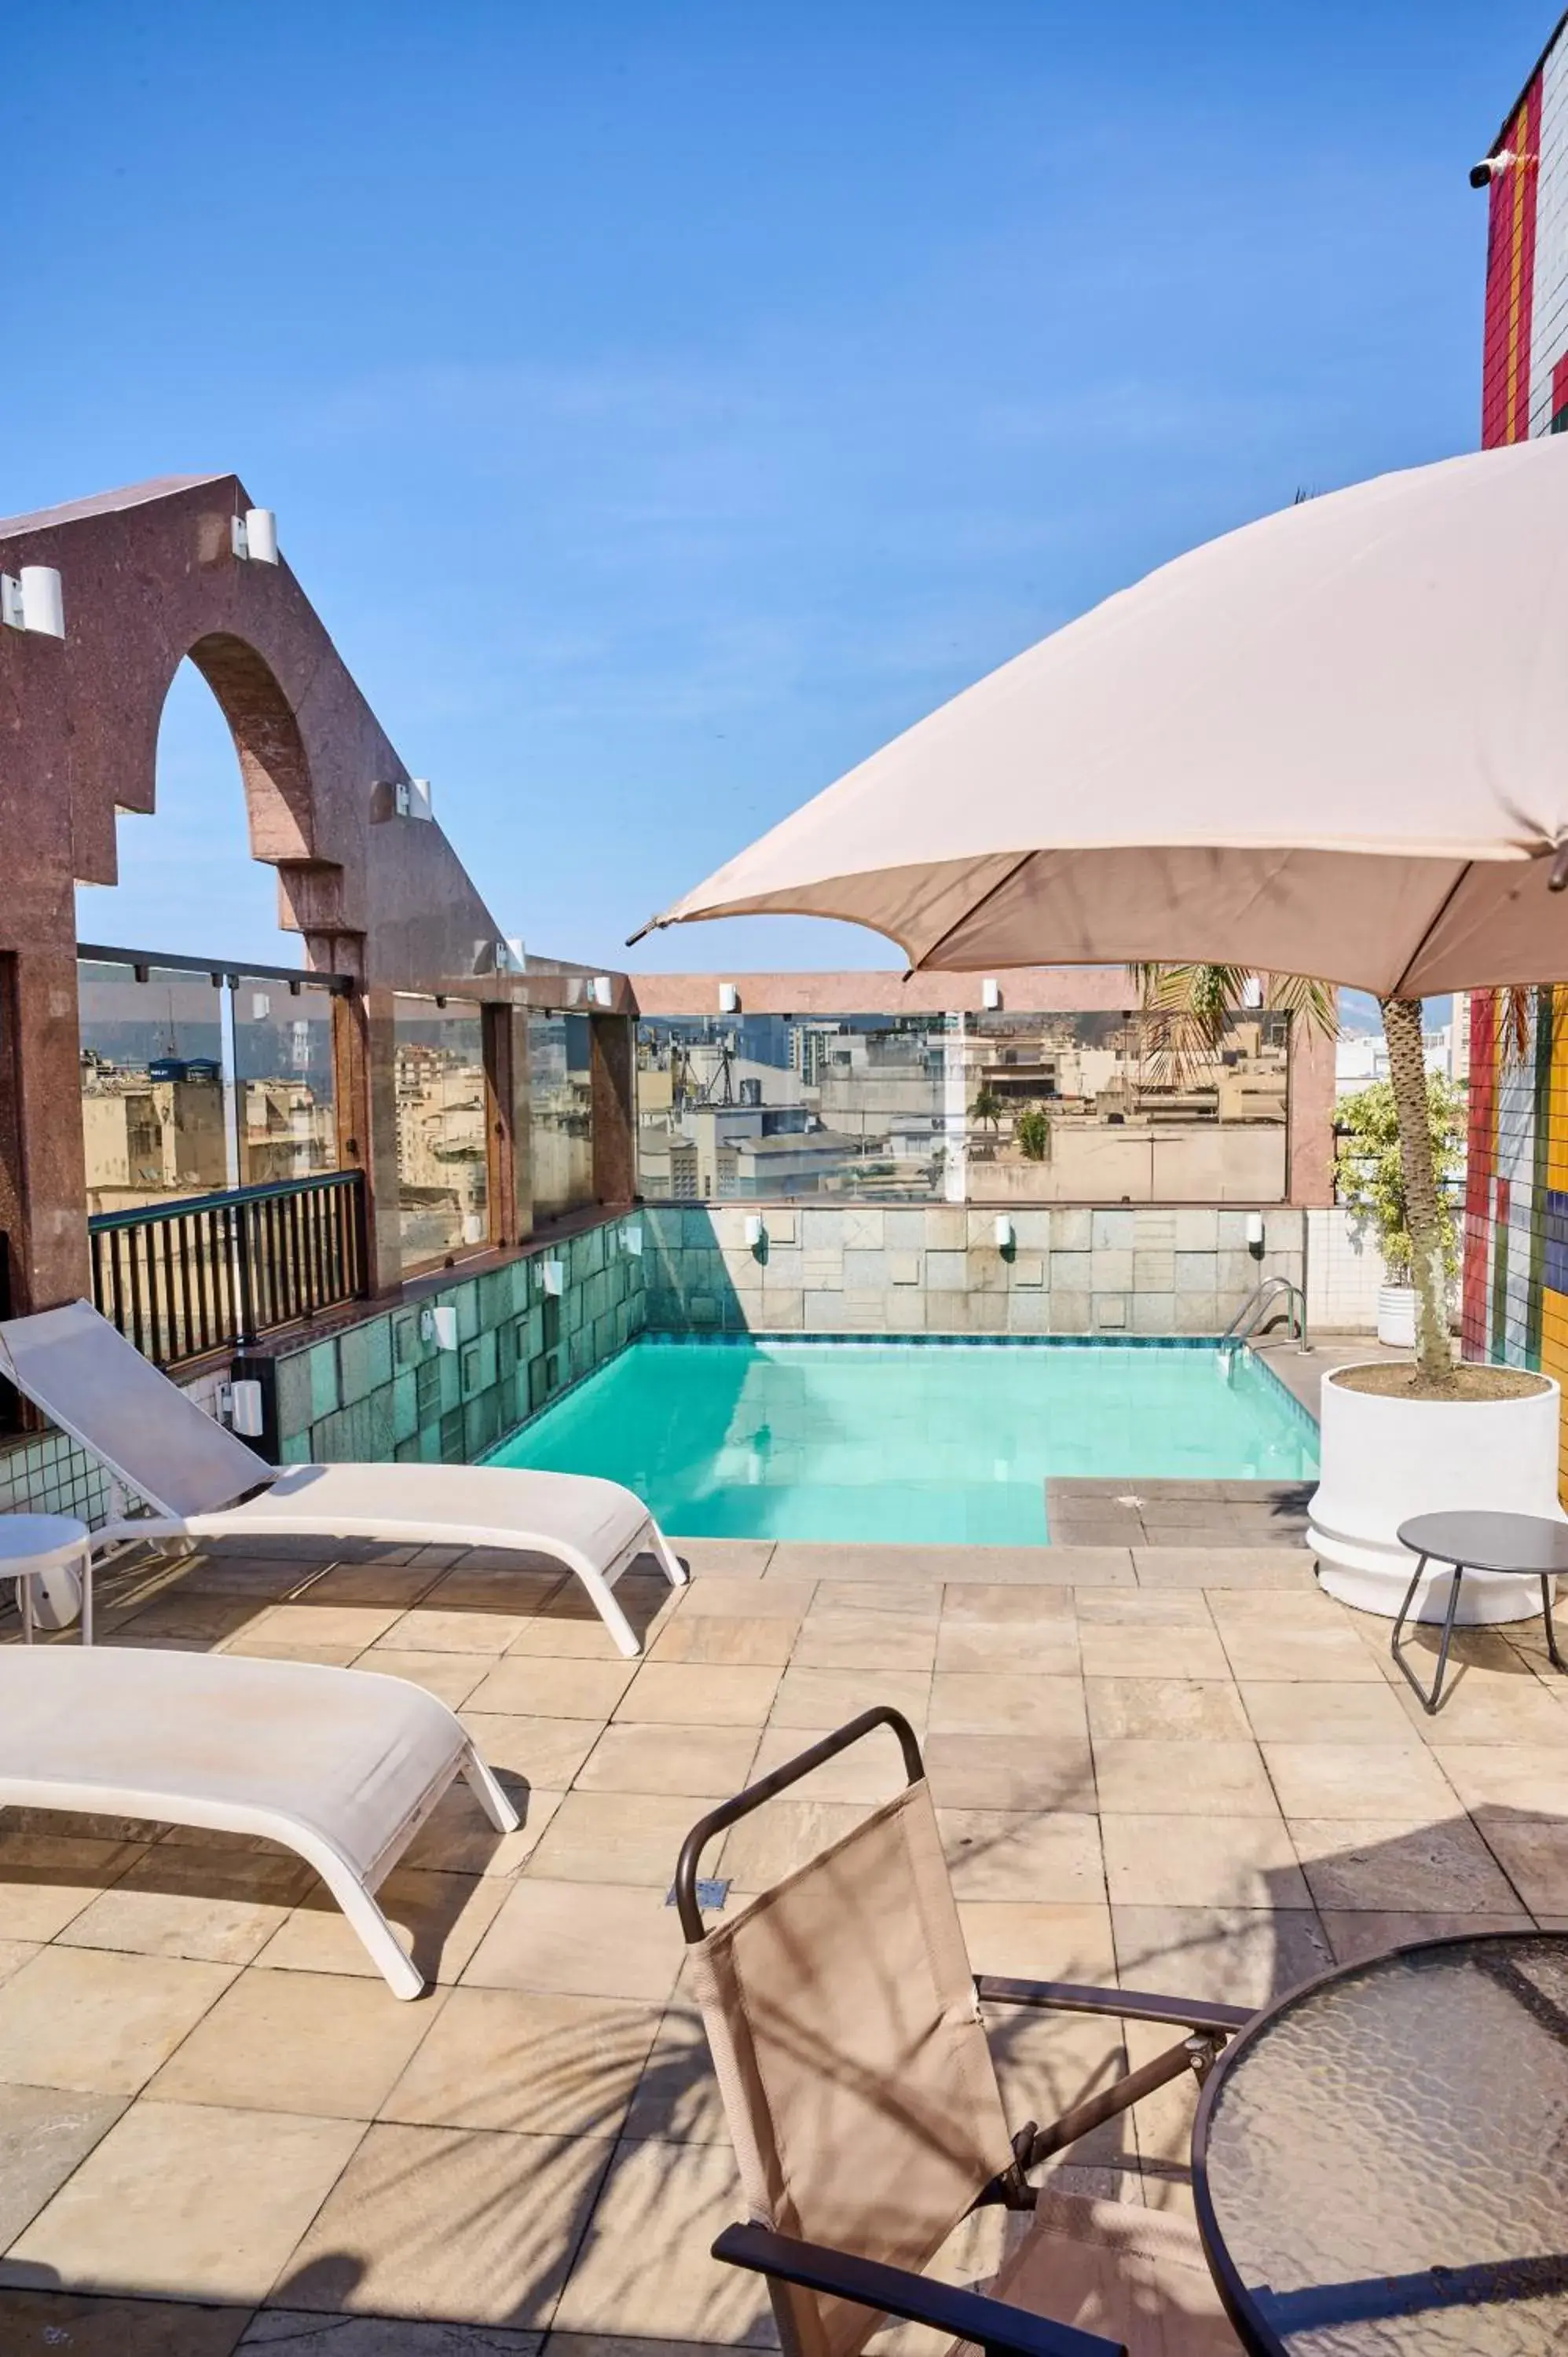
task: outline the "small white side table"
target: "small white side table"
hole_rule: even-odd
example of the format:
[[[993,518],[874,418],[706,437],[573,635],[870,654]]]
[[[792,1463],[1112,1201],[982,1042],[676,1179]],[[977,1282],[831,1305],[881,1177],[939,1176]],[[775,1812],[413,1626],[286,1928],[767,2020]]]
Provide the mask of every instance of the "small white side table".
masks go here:
[[[0,1577],[16,1576],[25,1643],[34,1642],[35,1628],[32,1577],[58,1567],[78,1566],[81,1582],[81,1643],[92,1643],[92,1586],[90,1534],[86,1525],[74,1518],[55,1515],[0,1514]]]

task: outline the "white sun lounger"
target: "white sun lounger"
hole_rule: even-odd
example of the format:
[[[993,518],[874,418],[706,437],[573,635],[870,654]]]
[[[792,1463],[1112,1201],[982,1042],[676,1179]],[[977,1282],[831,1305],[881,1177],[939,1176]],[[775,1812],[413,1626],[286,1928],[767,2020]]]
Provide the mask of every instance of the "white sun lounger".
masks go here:
[[[202,1411],[83,1300],[0,1324],[0,1374],[103,1464],[115,1484],[148,1503],[152,1514],[112,1521],[92,1535],[97,1546],[126,1539],[264,1538],[280,1534],[499,1549],[553,1556],[577,1576],[624,1656],[637,1656],[640,1642],[611,1591],[622,1572],[644,1550],[654,1554],[672,1585],[684,1584],[687,1573],[642,1501],[626,1488],[603,1479],[513,1469],[398,1463],[273,1466]],[[90,1601],[86,1599],[82,1633],[91,1641]]]
[[[425,1985],[372,1895],[448,1787],[462,1773],[498,1831],[516,1830],[518,1817],[455,1714],[423,1688],[398,1678],[309,1663],[147,1649],[48,1646],[0,1648],[0,1805],[124,1815],[269,1838],[294,1850],[317,1871],[396,1996],[415,1998]]]

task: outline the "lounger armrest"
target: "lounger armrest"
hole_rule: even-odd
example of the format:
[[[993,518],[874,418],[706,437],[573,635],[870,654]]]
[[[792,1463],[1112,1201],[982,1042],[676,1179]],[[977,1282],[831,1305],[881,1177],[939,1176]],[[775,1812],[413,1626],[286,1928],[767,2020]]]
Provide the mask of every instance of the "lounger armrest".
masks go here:
[[[924,2323],[990,2352],[1014,2352],[1016,2357],[1127,2357],[1125,2345],[1080,2329],[1047,2319],[991,2298],[824,2246],[782,2236],[754,2223],[725,2228],[711,2248],[715,2258],[883,2313]]]
[[[1253,2019],[1257,2009],[1165,1996],[1139,1991],[1101,1988],[1079,1985],[1022,1981],[990,1975],[978,1975],[975,1984],[979,2000],[1044,2009],[1058,2009],[1165,2024],[1175,2028],[1237,2034]]]

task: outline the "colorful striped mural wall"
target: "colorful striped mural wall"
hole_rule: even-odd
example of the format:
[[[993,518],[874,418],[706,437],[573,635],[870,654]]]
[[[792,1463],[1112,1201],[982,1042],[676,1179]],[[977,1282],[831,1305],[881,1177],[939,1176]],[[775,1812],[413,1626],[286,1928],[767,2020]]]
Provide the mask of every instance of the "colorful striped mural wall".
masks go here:
[[[1466,1356],[1539,1370],[1557,1377],[1568,1395],[1568,985],[1531,993],[1522,1039],[1501,994],[1476,994],[1471,1002],[1467,1172],[1462,1272],[1462,1335]],[[1515,159],[1490,182],[1482,394],[1482,443],[1492,447],[1568,427],[1568,28],[1563,25],[1500,132],[1493,152],[1506,151]],[[1560,1439],[1560,1484],[1568,1501],[1568,1423]]]

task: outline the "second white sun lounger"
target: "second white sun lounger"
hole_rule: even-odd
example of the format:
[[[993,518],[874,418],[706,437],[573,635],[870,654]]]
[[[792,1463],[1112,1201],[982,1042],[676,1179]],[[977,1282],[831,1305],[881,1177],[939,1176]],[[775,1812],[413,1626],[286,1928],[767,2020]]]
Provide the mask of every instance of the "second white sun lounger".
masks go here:
[[[516,1830],[518,1817],[454,1713],[424,1689],[402,1679],[310,1663],[127,1647],[82,1648],[60,1645],[0,1648],[0,1805],[114,1814],[270,1838],[297,1852],[321,1877],[395,1995],[412,1999],[425,1986],[373,1897],[378,1887],[454,1780],[464,1774],[497,1831]]]
[[[612,1591],[622,1572],[642,1552],[654,1554],[672,1585],[683,1584],[687,1574],[643,1502],[623,1486],[602,1479],[513,1469],[395,1463],[273,1466],[202,1411],[83,1300],[0,1325],[0,1372],[52,1421],[101,1461],[120,1488],[147,1501],[152,1514],[112,1523],[93,1535],[102,1544],[124,1538],[257,1538],[280,1534],[489,1548],[549,1555],[576,1574],[623,1655],[637,1656],[641,1644]]]

